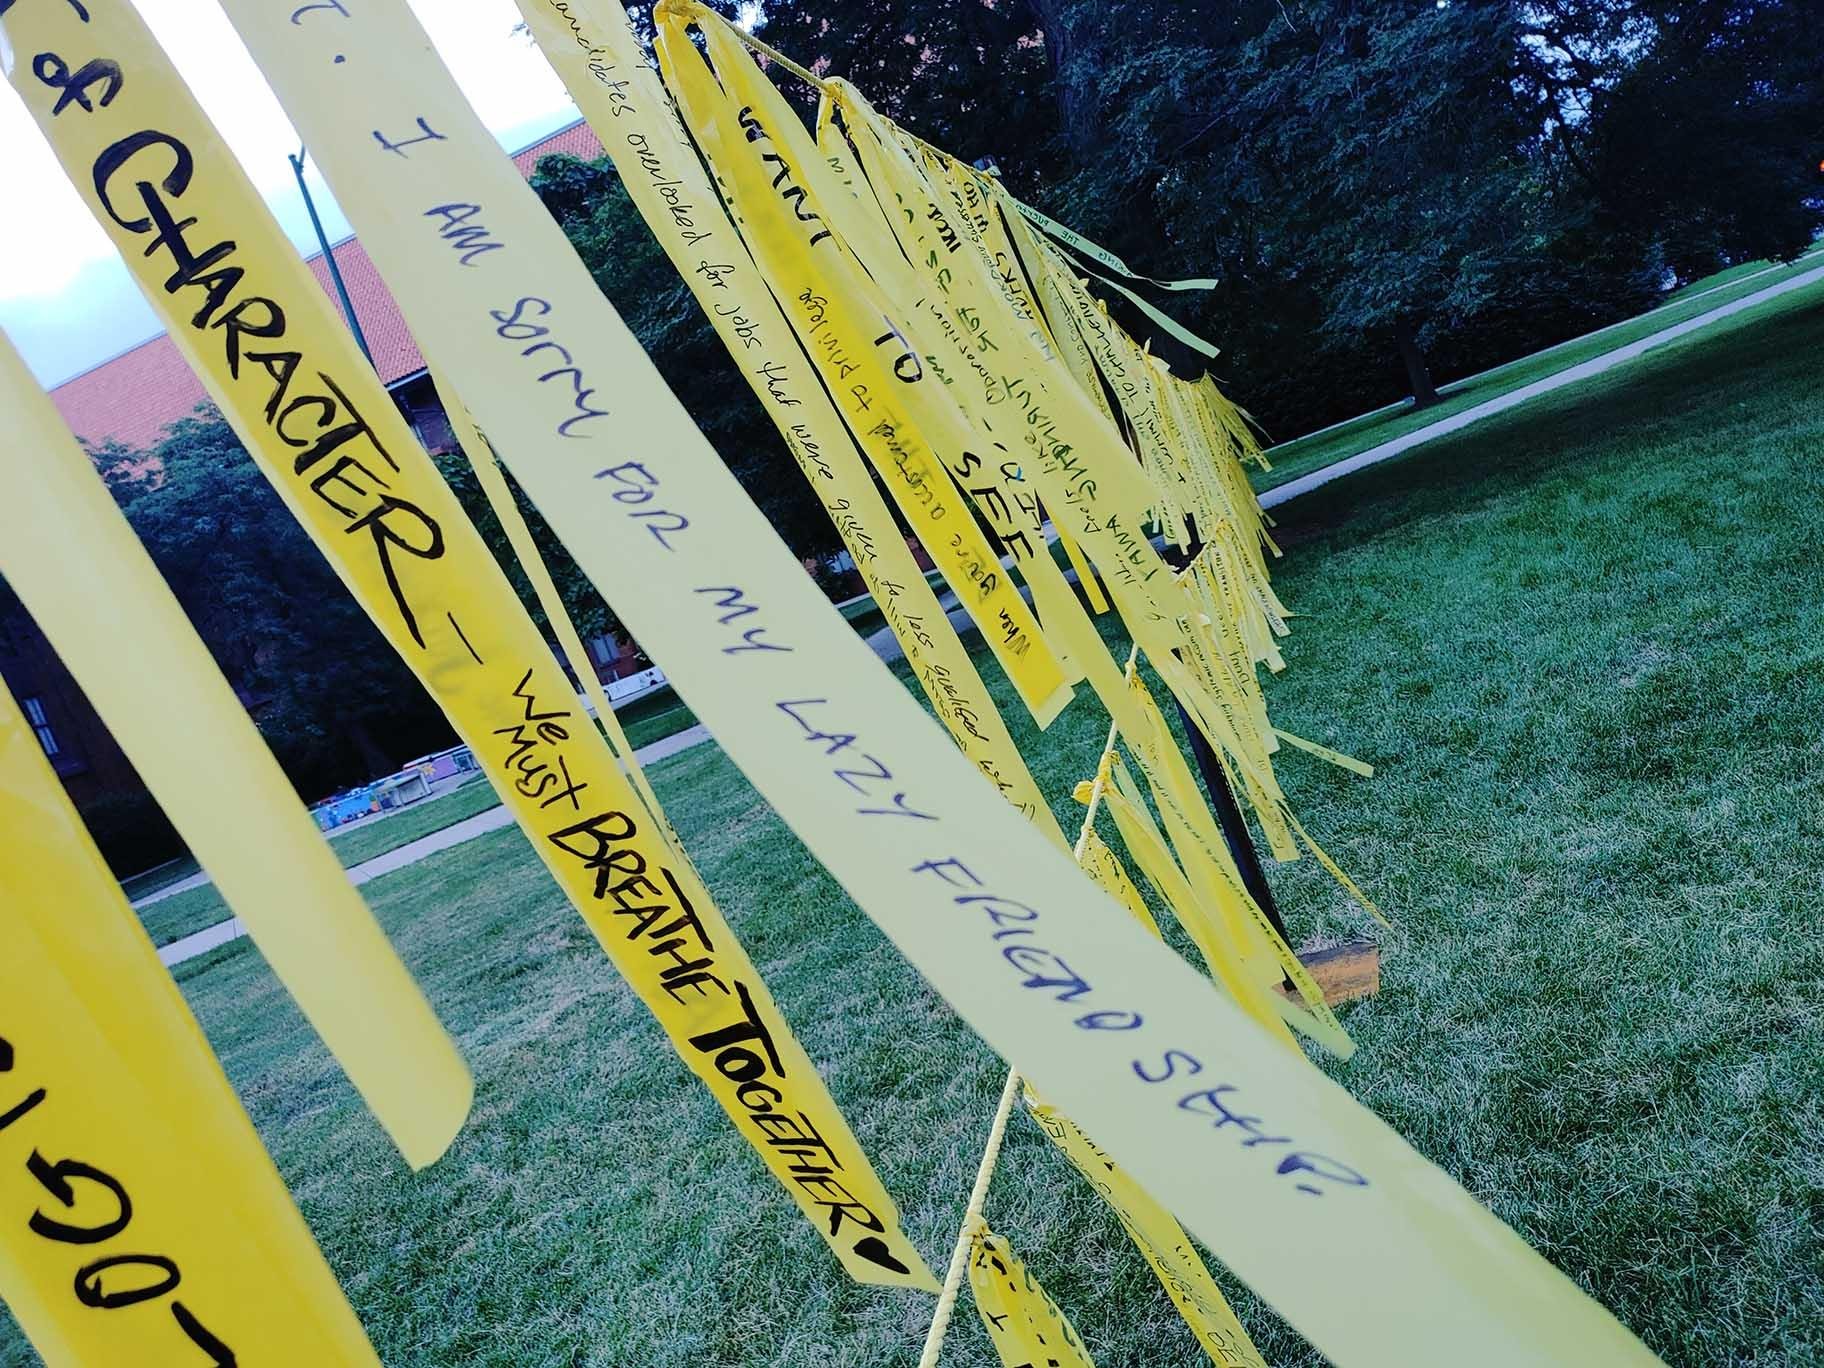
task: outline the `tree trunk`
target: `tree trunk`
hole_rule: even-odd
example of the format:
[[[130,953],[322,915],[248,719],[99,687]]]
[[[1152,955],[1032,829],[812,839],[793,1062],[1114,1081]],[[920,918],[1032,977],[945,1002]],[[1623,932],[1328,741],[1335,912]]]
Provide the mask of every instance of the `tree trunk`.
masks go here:
[[[1086,158],[1098,143],[1100,132],[1100,93],[1104,55],[1091,37],[1080,31],[1088,25],[1072,25],[1067,0],[1026,0],[1026,9],[1040,24],[1052,72],[1052,84],[1065,139],[1080,161]]]
[[[1425,357],[1418,345],[1415,331],[1410,324],[1402,322],[1395,328],[1395,342],[1408,374],[1409,384],[1416,409],[1440,403],[1440,396],[1432,380]]]

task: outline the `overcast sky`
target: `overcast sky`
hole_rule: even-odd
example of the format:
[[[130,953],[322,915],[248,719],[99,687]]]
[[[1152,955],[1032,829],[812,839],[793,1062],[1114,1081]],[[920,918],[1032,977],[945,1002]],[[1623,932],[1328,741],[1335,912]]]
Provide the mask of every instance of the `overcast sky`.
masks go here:
[[[6,213],[0,214],[0,322],[42,383],[53,385],[162,331],[108,240],[64,175],[23,104],[10,88],[0,84],[0,162],[7,187]],[[287,158],[300,141],[219,6],[211,0],[133,0],[295,243],[306,253],[318,249]],[[506,147],[516,149],[577,116],[561,85],[526,35],[512,33],[519,16],[511,0],[408,0],[476,111]],[[332,243],[350,231],[314,166],[307,173],[312,194]]]

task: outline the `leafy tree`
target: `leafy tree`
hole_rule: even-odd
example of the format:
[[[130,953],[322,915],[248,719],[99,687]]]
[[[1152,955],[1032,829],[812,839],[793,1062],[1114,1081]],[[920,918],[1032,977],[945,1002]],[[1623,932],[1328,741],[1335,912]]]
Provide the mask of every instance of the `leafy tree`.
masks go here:
[[[150,555],[302,795],[310,798],[387,771],[415,756],[453,743],[448,723],[345,589],[218,414],[207,408],[173,425],[153,450],[155,473],[111,479],[109,484]]]
[[[1109,215],[1113,227],[1157,218],[1195,242],[1239,287],[1214,309],[1219,330],[1236,341],[1236,379],[1246,388],[1300,378],[1269,406],[1283,412],[1296,388],[1310,389],[1314,368],[1258,346],[1263,334],[1313,325],[1310,351],[1325,377],[1375,375],[1361,351],[1392,341],[1405,353],[1410,388],[1423,399],[1429,387],[1410,344],[1441,350],[1459,370],[1499,361],[1644,307],[1668,280],[1687,280],[1740,260],[1794,255],[1819,227],[1818,129],[1824,126],[1824,42],[1807,7],[1792,0],[1448,0],[1431,6],[1380,0],[1278,0],[1227,7],[1222,22],[1157,26],[1166,37],[1151,57],[1137,48],[1105,72],[1117,157],[1083,164],[1076,179],[1093,205],[1103,184],[1148,185],[1157,215]],[[1286,291],[1310,290],[1303,309]]]
[[[1555,227],[1526,154],[1528,130],[1510,93],[1516,45],[1511,4],[1456,0],[1443,9],[1398,5],[1308,5],[1304,27],[1273,21],[1236,54],[1246,92],[1225,103],[1227,116],[1207,136],[1215,152],[1212,180],[1245,187],[1276,208],[1276,227],[1299,245],[1324,306],[1321,328],[1334,337],[1389,338],[1400,355],[1416,403],[1437,401],[1423,345],[1474,320],[1517,289]]]
[[[1792,259],[1810,243],[1821,218],[1820,156],[1824,156],[1824,43],[1815,6],[1780,0],[1538,0],[1522,9],[1522,85],[1539,111],[1562,197],[1590,204],[1590,238],[1624,251],[1643,266],[1685,281],[1746,259]]]
[[[1158,23],[1074,23],[1091,34],[1064,45],[1063,60],[1102,65],[1074,83],[1097,88],[1099,144],[1082,155],[1061,199],[1102,220],[1146,261],[1223,277],[1224,287],[1205,307],[1231,354],[1224,367],[1257,405],[1284,413],[1313,385],[1315,371],[1376,374],[1364,352],[1397,352],[1417,401],[1436,399],[1424,349],[1504,307],[1558,229],[1529,157],[1529,128],[1511,88],[1516,50],[1514,7],[1505,0],[1455,0],[1447,6],[1315,0],[1301,4],[1255,3],[1229,7],[1221,22],[1204,22],[1164,5]],[[1048,0],[1047,8],[1072,9],[1072,0]]]
[[[992,156],[1007,174],[1025,182],[1051,174],[1057,125],[1045,40],[1028,8],[1008,0],[881,0],[865,5],[838,6],[823,0],[771,0],[764,8],[764,40],[812,71],[846,77],[885,115],[956,155],[972,160]],[[815,108],[816,95],[790,75],[780,74],[780,87],[808,112]]]

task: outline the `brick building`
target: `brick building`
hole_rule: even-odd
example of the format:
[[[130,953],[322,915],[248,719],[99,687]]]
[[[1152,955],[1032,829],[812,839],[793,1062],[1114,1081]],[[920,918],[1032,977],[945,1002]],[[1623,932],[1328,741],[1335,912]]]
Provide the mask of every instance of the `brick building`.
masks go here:
[[[86,808],[110,793],[140,790],[136,775],[40,632],[9,594],[0,599],[0,674],[29,717],[46,752],[79,807]],[[142,453],[158,443],[168,425],[193,413],[208,396],[168,335],[160,333],[59,384],[49,395],[71,430],[92,449],[113,442]],[[435,454],[453,449],[454,438],[421,354],[397,306],[360,242],[352,235],[330,247],[377,372],[426,448]],[[589,161],[602,156],[601,144],[580,119],[513,154],[522,174],[530,177],[541,157],[564,152]],[[632,643],[601,636],[587,643],[598,674],[605,683],[643,670],[645,662]],[[305,259],[338,312],[342,311],[322,252]]]
[[[0,607],[0,674],[35,732],[46,755],[76,806],[85,810],[110,793],[135,790],[140,786],[136,773],[32,619],[7,595],[7,607]]]
[[[113,440],[142,451],[157,442],[169,424],[192,413],[208,396],[168,335],[161,333],[61,383],[50,396],[72,431],[93,448]],[[358,239],[350,235],[330,248],[377,372],[430,451],[441,452],[453,447],[453,437],[428,376],[425,362],[397,306]],[[579,120],[514,153],[514,161],[529,179],[541,158],[562,152],[590,161],[602,156],[601,144],[587,125]],[[338,312],[342,311],[322,252],[307,256],[306,262]]]

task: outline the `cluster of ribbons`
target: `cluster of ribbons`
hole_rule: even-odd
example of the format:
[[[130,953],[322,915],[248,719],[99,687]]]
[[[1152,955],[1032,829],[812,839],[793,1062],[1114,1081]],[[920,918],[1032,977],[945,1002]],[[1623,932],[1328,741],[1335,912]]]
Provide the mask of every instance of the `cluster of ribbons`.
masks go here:
[[[444,69],[403,0],[222,0],[230,19],[311,150],[427,355],[457,432],[593,706],[594,717],[228,148],[127,0],[0,0],[5,75],[253,461],[473,751],[527,839],[677,1052],[853,1279],[939,1295],[928,1360],[966,1275],[1005,1362],[1089,1363],[1083,1342],[981,1215],[999,1141],[1017,1098],[1110,1207],[1215,1363],[1260,1362],[1190,1241],[1193,1234],[1339,1364],[1650,1360],[1625,1331],[1300,1055],[1296,1036],[1346,1057],[1352,1046],[1312,980],[1247,891],[1147,678],[1185,711],[1283,859],[1308,849],[1352,889],[1289,812],[1272,767],[1282,741],[1354,763],[1273,729],[1256,678],[1286,626],[1266,573],[1272,545],[1241,468],[1258,455],[1244,417],[1208,381],[1183,382],[1110,320],[1059,241],[1126,276],[1125,264],[1011,199],[1000,185],[884,120],[852,86],[822,79],[815,128],[802,124],[733,28],[695,4],[659,4],[655,68],[615,0],[518,0],[526,19],[856,560],[949,740],[844,624],[722,465]],[[365,1363],[373,1351],[207,1047],[11,701],[0,700],[0,1295],[52,1363]],[[410,1164],[434,1163],[466,1120],[472,1085],[462,1058],[342,873],[93,469],[9,347],[0,352],[14,495],[0,507],[0,565],[304,1013]],[[759,792],[916,968],[1013,1067],[943,1288],[903,1230],[894,1202],[676,834],[601,693],[523,524],[502,464]],[[1041,729],[1086,689],[1111,719],[1078,841],[1071,844],[895,518],[909,526]],[[1104,808],[1155,899],[1149,904],[1093,823]],[[1204,963],[1197,969],[1163,943],[1152,908],[1169,909]],[[1113,608],[1134,647],[1123,670],[1094,619]]]
[[[868,477],[878,476],[1042,727],[1079,682],[1101,697],[1153,802],[1111,745],[1097,789],[1131,855],[1194,943],[1215,983],[1288,1047],[1295,1029],[1346,1058],[1353,1047],[1301,964],[1253,899],[1159,707],[1132,667],[1120,673],[1089,615],[1114,605],[1252,803],[1277,855],[1296,856],[1295,824],[1271,773],[1278,742],[1256,679],[1257,664],[1277,669],[1286,613],[1269,584],[1266,552],[1274,549],[1242,464],[1262,457],[1245,417],[1208,378],[1185,382],[1115,322],[1044,225],[993,179],[892,124],[845,81],[813,78],[820,100],[813,136],[751,57],[749,37],[700,5],[667,1],[657,11],[659,73],[649,70],[627,24],[604,5],[595,31],[587,7],[522,0],[521,12],[597,132],[631,195],[817,490],[953,739],[1055,843],[1065,839],[948,619],[926,602],[905,603],[907,585],[923,583]],[[1177,1300],[1204,1347],[1248,1343],[1187,1240],[1163,1209],[1109,1199],[1125,1221],[1144,1251],[1168,1247],[1190,1263],[1201,1295]],[[1145,538],[1115,538],[1093,518],[1072,517],[1072,482],[1133,485]],[[1085,868],[1130,907],[1146,908],[1112,851],[1086,827]],[[1046,1134],[1088,1141],[1067,1117],[1044,1107]],[[1172,575],[1152,537],[1171,541],[1190,566]],[[1056,538],[1084,595],[1079,599],[1049,546]],[[1134,1198],[1139,1188],[1109,1161],[1103,1167]],[[1178,1269],[1154,1261],[1167,1287],[1183,1285]],[[1033,611],[1029,616],[1007,567],[1023,578]],[[596,75],[605,54],[617,70],[611,86]],[[984,1237],[966,1228],[958,1251]]]

